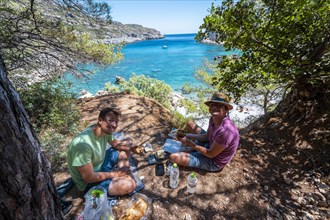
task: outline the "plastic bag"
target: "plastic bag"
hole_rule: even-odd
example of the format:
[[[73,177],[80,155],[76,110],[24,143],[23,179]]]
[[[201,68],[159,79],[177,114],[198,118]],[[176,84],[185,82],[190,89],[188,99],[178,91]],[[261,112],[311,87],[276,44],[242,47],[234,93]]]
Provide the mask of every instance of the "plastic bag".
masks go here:
[[[113,139],[116,140],[122,140],[126,137],[125,136],[123,132],[114,132],[113,135]]]
[[[83,219],[86,220],[92,219],[99,220],[109,220],[114,219],[111,209],[111,207],[108,207],[107,195],[107,191],[101,186],[95,186],[90,189],[85,195],[85,205],[83,213]]]
[[[151,206],[151,199],[144,195],[139,193],[135,193],[132,197],[131,201],[128,204],[124,213],[120,216],[119,220],[146,220],[150,210]]]

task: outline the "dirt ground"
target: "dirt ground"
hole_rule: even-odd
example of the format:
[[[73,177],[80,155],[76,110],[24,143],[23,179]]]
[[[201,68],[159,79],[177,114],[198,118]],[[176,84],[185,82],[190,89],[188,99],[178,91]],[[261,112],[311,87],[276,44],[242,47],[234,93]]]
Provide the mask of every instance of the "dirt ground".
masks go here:
[[[265,116],[251,126],[240,131],[241,136],[239,148],[232,162],[219,173],[210,173],[196,170],[198,181],[196,194],[187,194],[186,179],[191,170],[180,166],[180,179],[179,186],[175,189],[168,188],[169,176],[155,176],[155,165],[148,165],[146,160],[148,153],[133,154],[138,169],[138,176],[143,177],[145,187],[140,193],[146,195],[151,201],[148,219],[273,219],[330,219],[329,205],[330,201],[329,180],[329,150],[330,137],[329,128],[325,126],[329,119],[319,123],[325,139],[314,141],[306,141],[306,137],[313,137],[310,127],[295,127],[289,126],[291,122],[282,120],[274,114]],[[151,99],[122,94],[120,95],[108,95],[80,100],[80,105],[84,121],[88,124],[95,122],[97,118],[99,110],[106,106],[116,105],[122,112],[118,130],[132,137],[136,146],[150,141],[155,150],[160,149],[164,143],[172,127],[170,113],[156,102]],[[64,219],[75,219],[82,211],[84,207],[83,195],[75,188],[66,195],[65,199],[73,201],[73,207]],[[130,197],[121,197],[113,210],[117,218],[121,214],[123,209],[129,201]],[[64,167],[53,174],[57,186],[69,176],[67,169]],[[309,126],[313,126],[313,119],[311,119]],[[321,134],[314,130],[314,136]]]

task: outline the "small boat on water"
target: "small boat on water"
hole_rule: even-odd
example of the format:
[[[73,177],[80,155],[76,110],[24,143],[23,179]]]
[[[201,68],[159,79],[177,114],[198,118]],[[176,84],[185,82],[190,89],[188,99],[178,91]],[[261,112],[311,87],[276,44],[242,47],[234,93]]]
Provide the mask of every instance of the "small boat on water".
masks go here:
[[[162,48],[163,49],[167,49],[169,47],[167,45],[163,45]]]

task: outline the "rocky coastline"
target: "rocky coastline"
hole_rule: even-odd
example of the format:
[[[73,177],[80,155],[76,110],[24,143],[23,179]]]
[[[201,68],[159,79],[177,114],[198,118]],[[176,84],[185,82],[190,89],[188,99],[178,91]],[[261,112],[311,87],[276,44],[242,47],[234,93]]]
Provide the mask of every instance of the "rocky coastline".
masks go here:
[[[63,23],[68,25],[74,27],[75,32],[80,33],[88,33],[92,35],[95,41],[99,42],[115,44],[130,43],[146,40],[156,39],[160,39],[165,37],[161,32],[153,28],[149,28],[138,24],[124,24],[118,21],[98,20],[92,19],[82,13],[72,11],[70,12],[63,10],[56,4],[48,4],[45,2],[38,2],[39,9],[46,18],[55,22],[59,23]]]
[[[142,25],[134,24],[124,24],[115,21],[112,24],[107,27],[107,33],[104,37],[99,39],[101,41],[104,43],[118,44],[125,43],[133,43],[139,41],[149,40],[156,39],[160,39],[165,37],[161,32],[155,29],[151,28],[143,27]]]

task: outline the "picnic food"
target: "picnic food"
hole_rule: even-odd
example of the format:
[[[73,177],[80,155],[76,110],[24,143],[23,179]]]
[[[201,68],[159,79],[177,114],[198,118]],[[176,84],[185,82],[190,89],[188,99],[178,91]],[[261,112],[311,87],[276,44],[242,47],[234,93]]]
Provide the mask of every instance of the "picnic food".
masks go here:
[[[138,198],[132,205],[129,209],[127,209],[123,215],[118,219],[120,220],[140,220],[145,214],[148,208],[148,204],[144,199],[140,198]]]
[[[156,153],[156,157],[159,159],[164,159],[165,155],[165,154],[164,150],[158,150]]]
[[[144,148],[141,146],[136,146],[133,148],[133,152],[138,153],[136,154],[141,154],[142,153]]]

